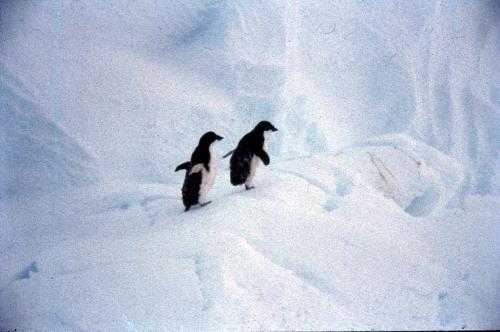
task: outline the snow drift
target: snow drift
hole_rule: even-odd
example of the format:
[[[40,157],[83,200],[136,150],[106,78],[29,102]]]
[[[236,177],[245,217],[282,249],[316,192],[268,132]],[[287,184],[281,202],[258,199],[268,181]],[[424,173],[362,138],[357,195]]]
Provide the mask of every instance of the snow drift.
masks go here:
[[[401,146],[395,148],[388,145],[363,148],[277,162],[259,173],[256,190],[248,191],[231,187],[227,170],[221,172],[210,196],[213,201],[209,206],[184,213],[177,185],[129,183],[111,183],[64,190],[47,195],[0,200],[0,214],[16,220],[1,232],[2,270],[0,281],[0,326],[7,328],[65,330],[150,330],[291,329],[351,329],[492,328],[498,326],[498,240],[497,199],[481,200],[468,197],[463,207],[423,218],[414,216],[425,214],[427,205],[414,203],[423,192],[433,190],[432,204],[439,204],[446,188],[441,181],[452,175],[425,163],[425,159]],[[393,162],[402,156],[404,161],[397,168]],[[411,180],[395,182],[402,174]],[[399,137],[400,142],[412,142]]]
[[[63,186],[82,185],[93,183],[95,172],[91,155],[77,142],[55,123],[46,117],[32,101],[29,96],[23,95],[23,91],[18,89],[14,76],[4,75],[8,73],[3,67],[3,75],[0,79],[0,144],[1,148],[0,153],[0,198],[13,194],[26,194],[34,191],[49,190]]]

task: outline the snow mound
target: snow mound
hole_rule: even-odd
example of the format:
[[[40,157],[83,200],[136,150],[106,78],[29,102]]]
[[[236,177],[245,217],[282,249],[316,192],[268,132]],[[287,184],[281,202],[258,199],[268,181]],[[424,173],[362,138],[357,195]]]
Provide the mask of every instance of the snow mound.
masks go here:
[[[408,213],[414,216],[426,215],[461,203],[464,192],[465,175],[460,163],[433,148],[404,135],[389,135],[361,143],[334,153],[326,153],[316,154],[311,157],[318,165],[309,163],[307,167],[303,166],[300,160],[295,158],[282,164],[286,171],[303,178],[321,188],[331,196],[329,201],[325,205],[327,209],[335,209],[336,201],[350,191],[354,184],[365,186],[379,191],[387,198],[392,200]]]
[[[358,144],[353,148],[345,150],[338,156],[339,164],[344,170],[354,178],[366,183],[383,192],[384,196],[391,198],[407,212],[415,216],[426,215],[434,211],[438,211],[448,206],[452,206],[460,203],[464,193],[465,173],[460,163],[433,148],[404,135],[382,137]]]

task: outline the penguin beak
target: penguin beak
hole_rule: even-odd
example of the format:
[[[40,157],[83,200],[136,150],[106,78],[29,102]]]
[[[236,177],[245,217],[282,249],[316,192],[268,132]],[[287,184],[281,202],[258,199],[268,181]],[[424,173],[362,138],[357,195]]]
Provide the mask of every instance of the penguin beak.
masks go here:
[[[271,130],[274,132],[278,131],[279,130],[275,127],[274,126]]]
[[[221,140],[224,138],[222,137],[218,135],[217,134],[216,139],[220,141]]]

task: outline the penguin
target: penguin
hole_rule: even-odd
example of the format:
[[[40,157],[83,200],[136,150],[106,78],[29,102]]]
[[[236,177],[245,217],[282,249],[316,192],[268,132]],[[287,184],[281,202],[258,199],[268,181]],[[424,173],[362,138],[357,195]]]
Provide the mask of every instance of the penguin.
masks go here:
[[[255,177],[256,171],[262,162],[267,166],[270,162],[269,156],[265,150],[266,146],[266,140],[272,131],[273,132],[279,130],[267,121],[260,121],[254,129],[242,137],[235,149],[224,156],[226,157],[232,153],[230,161],[230,180],[232,185],[238,185],[245,184],[245,189],[249,190],[254,188],[253,183],[253,178]]]
[[[211,188],[214,182],[217,171],[217,161],[214,144],[224,138],[211,131],[210,131],[201,136],[199,143],[192,154],[190,161],[182,163],[176,167],[175,172],[186,169],[186,173],[182,189],[182,195],[183,203],[185,207],[185,211],[189,210],[191,206],[198,204],[205,206],[212,202],[207,199],[208,192]]]

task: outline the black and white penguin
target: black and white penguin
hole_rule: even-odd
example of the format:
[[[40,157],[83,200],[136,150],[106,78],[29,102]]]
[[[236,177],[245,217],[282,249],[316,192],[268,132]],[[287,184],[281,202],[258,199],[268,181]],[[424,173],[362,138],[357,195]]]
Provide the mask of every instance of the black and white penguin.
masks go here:
[[[224,138],[211,131],[202,135],[197,146],[191,156],[191,160],[176,167],[175,171],[186,170],[186,173],[182,189],[182,193],[183,203],[185,207],[185,211],[188,211],[192,205],[200,204],[202,207],[208,204],[212,201],[208,201],[207,195],[213,184],[217,173],[217,161],[214,144]]]
[[[272,131],[273,132],[279,130],[267,121],[260,121],[253,130],[248,133],[239,141],[238,145],[232,154],[230,161],[230,178],[231,184],[236,185],[245,184],[246,191],[254,188],[253,183],[253,179],[256,173],[257,168],[262,162],[267,166],[270,162],[269,156],[265,150],[266,146],[266,140]]]

